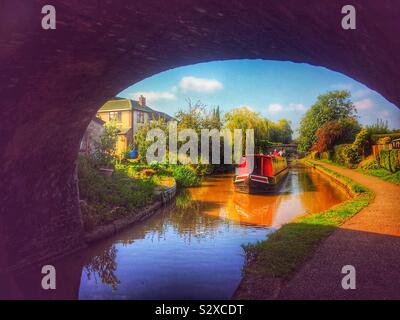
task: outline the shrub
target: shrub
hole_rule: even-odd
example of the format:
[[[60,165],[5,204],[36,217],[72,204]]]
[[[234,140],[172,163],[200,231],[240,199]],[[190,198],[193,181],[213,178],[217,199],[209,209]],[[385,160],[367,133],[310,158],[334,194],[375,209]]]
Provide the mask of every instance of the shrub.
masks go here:
[[[151,162],[148,166],[149,168],[154,169],[157,173],[159,175],[163,175],[170,176],[174,173],[173,172],[171,168],[168,164],[164,164],[159,162]]]
[[[379,164],[378,166],[377,160],[373,159],[367,159],[360,163],[359,167],[366,170],[374,170],[379,169]]]
[[[379,153],[379,166],[389,171],[391,171],[390,160],[390,150],[381,150]]]
[[[361,157],[358,151],[352,145],[345,147],[342,151],[343,157],[347,166],[351,167],[357,164],[361,161]]]
[[[211,164],[207,164],[203,163],[202,159],[200,159],[199,163],[195,166],[196,174],[202,176],[210,174],[214,171],[215,165]]]
[[[364,147],[368,144],[369,140],[369,136],[370,136],[367,129],[364,128],[357,134],[355,140],[352,145],[354,149],[358,151],[360,155],[361,154],[364,155]]]
[[[117,168],[112,177],[105,177],[99,172],[93,159],[82,155],[78,160],[79,191],[80,195],[82,212],[85,228],[89,229],[96,225],[102,224],[115,219],[122,215],[132,213],[134,208],[141,207],[147,204],[153,200],[153,192],[155,186],[151,178],[143,179],[135,179],[130,177],[125,170]]]
[[[312,149],[317,151],[321,153],[326,151],[332,148],[336,141],[337,141],[342,137],[344,129],[340,122],[337,120],[332,120],[334,121],[329,121],[324,124],[318,129],[316,133],[317,137],[317,143]]]
[[[344,165],[345,164],[345,160],[343,154],[343,150],[351,145],[345,144],[340,144],[342,145],[338,145],[334,146],[333,159],[334,162]]]
[[[178,186],[183,187],[187,187],[196,186],[200,183],[200,179],[197,175],[195,169],[188,165],[177,165],[173,167],[173,176],[175,179]]]
[[[115,150],[116,144],[117,142],[119,129],[117,127],[116,123],[110,122],[105,125],[103,134],[101,136],[100,141],[95,143],[95,149],[94,156],[99,165],[108,167],[112,167],[116,157]]]
[[[394,173],[400,169],[400,163],[399,158],[400,154],[400,150],[391,150],[390,153],[389,157],[390,167],[390,171]]]
[[[355,150],[351,144],[341,144],[343,145],[338,145],[334,147],[333,161],[334,161],[340,164],[345,165],[349,167],[353,167],[354,166],[361,161],[361,159],[360,155],[357,150]]]

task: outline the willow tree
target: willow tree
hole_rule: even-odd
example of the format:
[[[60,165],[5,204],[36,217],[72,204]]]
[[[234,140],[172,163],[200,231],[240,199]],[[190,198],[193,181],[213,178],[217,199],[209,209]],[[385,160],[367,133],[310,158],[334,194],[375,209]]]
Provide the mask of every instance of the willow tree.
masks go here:
[[[254,129],[254,133],[255,149],[258,153],[263,147],[263,142],[269,141],[269,121],[259,113],[251,110],[247,107],[240,107],[233,110],[225,114],[225,127],[232,131],[235,129],[242,129],[242,136],[245,137],[246,135],[246,129]],[[243,138],[243,150],[245,150],[245,142]]]

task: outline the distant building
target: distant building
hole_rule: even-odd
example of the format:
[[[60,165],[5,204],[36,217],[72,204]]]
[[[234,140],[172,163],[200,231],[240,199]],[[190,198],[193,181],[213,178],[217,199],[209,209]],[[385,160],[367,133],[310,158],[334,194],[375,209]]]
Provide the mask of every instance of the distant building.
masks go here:
[[[81,141],[80,148],[79,152],[82,154],[87,154],[85,155],[91,154],[94,152],[96,143],[100,142],[100,138],[104,131],[104,126],[105,122],[99,118],[95,117],[93,117],[87,128]]]
[[[148,106],[147,106],[145,97],[141,95],[139,101],[123,98],[116,97],[106,102],[98,111],[97,116],[106,123],[113,121],[115,122],[120,131],[119,133],[116,151],[118,155],[120,155],[129,150],[129,146],[133,144],[133,138],[136,131],[142,126],[152,120],[164,119],[167,121],[174,119],[165,113],[154,110]]]

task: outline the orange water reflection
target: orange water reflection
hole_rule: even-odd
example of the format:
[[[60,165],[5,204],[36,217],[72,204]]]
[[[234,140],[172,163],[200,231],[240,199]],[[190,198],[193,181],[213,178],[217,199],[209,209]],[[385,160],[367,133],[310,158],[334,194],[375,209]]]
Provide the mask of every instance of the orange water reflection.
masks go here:
[[[233,192],[233,174],[220,175],[206,178],[201,187],[197,188],[191,188],[190,191],[192,200],[200,203],[203,213],[213,216],[234,221],[245,224],[257,225],[277,228],[300,214],[317,212],[322,211],[347,199],[347,195],[343,189],[335,184],[328,178],[314,171],[313,169],[298,166],[291,169],[289,174],[278,194],[260,195],[252,195]]]

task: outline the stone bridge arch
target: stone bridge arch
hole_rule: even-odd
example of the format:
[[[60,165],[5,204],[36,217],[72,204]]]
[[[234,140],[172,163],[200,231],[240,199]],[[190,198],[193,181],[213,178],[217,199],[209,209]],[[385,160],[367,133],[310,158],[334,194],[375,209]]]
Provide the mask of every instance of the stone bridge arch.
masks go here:
[[[245,0],[220,1],[168,0],[149,1],[141,0],[100,1],[94,0],[54,0],[50,3],[56,7],[57,30],[45,30],[41,29],[41,9],[48,1],[21,1],[5,0],[0,3],[0,136],[1,158],[0,181],[0,270],[68,253],[82,245],[82,229],[75,172],[75,163],[82,134],[98,107],[121,90],[149,76],[174,67],[215,60],[244,58],[253,59],[287,60],[323,66],[350,76],[380,93],[390,101],[400,107],[400,26],[399,22],[400,3],[396,0],[351,0],[357,11],[357,30],[345,30],[341,29],[341,8],[350,1],[312,0],[305,1]]]

